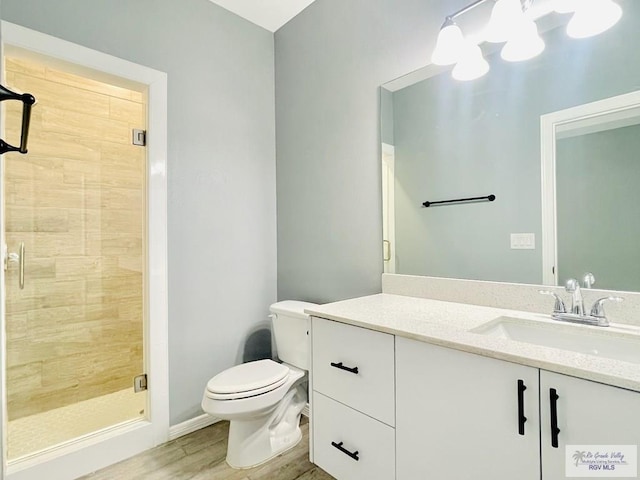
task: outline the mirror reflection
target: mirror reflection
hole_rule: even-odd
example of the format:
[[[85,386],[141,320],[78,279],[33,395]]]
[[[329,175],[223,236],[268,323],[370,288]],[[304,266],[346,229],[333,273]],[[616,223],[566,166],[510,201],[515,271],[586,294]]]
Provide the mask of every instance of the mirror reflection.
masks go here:
[[[598,288],[640,291],[640,249],[637,241],[640,236],[640,215],[636,212],[640,196],[640,162],[637,158],[640,151],[640,91],[544,115],[541,122],[542,147],[543,263],[543,275],[545,283],[554,284],[587,266],[598,274],[595,284]]]
[[[555,261],[543,263],[543,234],[543,205],[541,165],[541,116],[640,90],[640,52],[632,46],[640,42],[640,6],[631,1],[619,1],[625,13],[618,25],[600,36],[578,41],[567,38],[562,27],[542,34],[547,47],[542,55],[526,62],[508,64],[495,54],[487,56],[492,68],[486,76],[468,83],[452,80],[449,69],[435,75],[428,70],[384,85],[381,90],[381,120],[385,272],[522,283],[563,283],[569,277],[582,278],[587,271],[595,273],[595,287],[639,291],[640,215],[631,211],[638,202],[635,186],[640,185],[640,168],[637,124],[577,135],[560,135],[554,147],[561,170],[557,171],[557,248],[552,255]],[[424,207],[422,203],[491,195],[495,195],[495,201],[445,204]],[[611,252],[625,252],[614,259]],[[621,205],[631,206],[624,213]]]

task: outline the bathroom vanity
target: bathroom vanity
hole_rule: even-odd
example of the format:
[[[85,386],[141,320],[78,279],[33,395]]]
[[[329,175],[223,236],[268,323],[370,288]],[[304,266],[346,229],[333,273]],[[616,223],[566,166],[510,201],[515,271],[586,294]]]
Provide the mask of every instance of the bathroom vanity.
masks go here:
[[[491,478],[497,480],[530,479],[557,480],[565,478],[565,462],[575,462],[573,446],[590,445],[640,445],[640,328],[630,325],[616,325],[607,328],[566,324],[549,319],[549,315],[383,293],[316,307],[306,312],[312,315],[312,361],[310,383],[312,461],[339,480],[394,480]]]

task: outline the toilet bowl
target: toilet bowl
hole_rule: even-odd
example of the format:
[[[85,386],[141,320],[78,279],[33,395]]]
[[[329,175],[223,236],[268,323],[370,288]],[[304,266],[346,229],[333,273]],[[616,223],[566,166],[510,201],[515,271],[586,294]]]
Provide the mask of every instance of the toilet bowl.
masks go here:
[[[250,362],[229,368],[215,376],[207,383],[202,402],[202,410],[215,417],[230,421],[228,448],[226,460],[232,468],[250,468],[261,464],[296,445],[302,436],[299,426],[301,412],[307,402],[306,373],[308,369],[309,341],[309,320],[303,309],[315,305],[306,302],[286,301],[273,304],[271,309],[275,341],[282,363],[267,359]]]

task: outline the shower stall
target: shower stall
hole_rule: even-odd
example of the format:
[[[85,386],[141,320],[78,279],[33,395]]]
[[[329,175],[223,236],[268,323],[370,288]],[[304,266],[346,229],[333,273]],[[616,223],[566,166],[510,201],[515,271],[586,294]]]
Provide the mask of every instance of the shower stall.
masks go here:
[[[18,91],[29,92],[38,100],[32,111],[27,155],[3,154],[4,169],[3,190],[5,244],[5,311],[7,438],[5,448],[9,463],[30,457],[80,438],[148,417],[145,387],[145,333],[147,318],[147,153],[144,145],[134,145],[132,131],[137,130],[137,143],[143,143],[140,132],[147,129],[147,99],[145,90],[127,88],[64,62],[42,57],[14,48],[5,48],[3,83]],[[22,107],[19,102],[4,102],[2,138],[13,144],[21,135]]]
[[[0,245],[3,249],[4,273],[0,280],[0,478],[11,480],[62,480],[78,478],[169,440],[167,252],[167,73],[0,20],[0,83],[7,88],[0,88]],[[25,124],[30,124],[28,139],[23,133]]]

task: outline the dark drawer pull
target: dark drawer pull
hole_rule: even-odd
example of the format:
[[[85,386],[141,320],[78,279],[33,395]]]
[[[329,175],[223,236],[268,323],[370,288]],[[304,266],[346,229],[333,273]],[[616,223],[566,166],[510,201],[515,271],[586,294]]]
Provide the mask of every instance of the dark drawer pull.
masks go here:
[[[558,437],[560,430],[558,427],[557,402],[559,398],[556,389],[550,388],[550,413],[551,443],[553,448],[558,448]]]
[[[340,451],[356,461],[359,461],[359,453],[358,451],[352,452],[349,451],[343,447],[343,442],[338,443],[331,441],[331,445]]]
[[[359,370],[358,367],[352,367],[354,368],[344,366],[342,362],[337,363],[331,362],[330,364],[331,366],[354,374],[358,374]]]
[[[527,388],[523,380],[518,380],[518,430],[520,435],[525,435],[525,422],[528,420],[524,414],[524,392]]]

